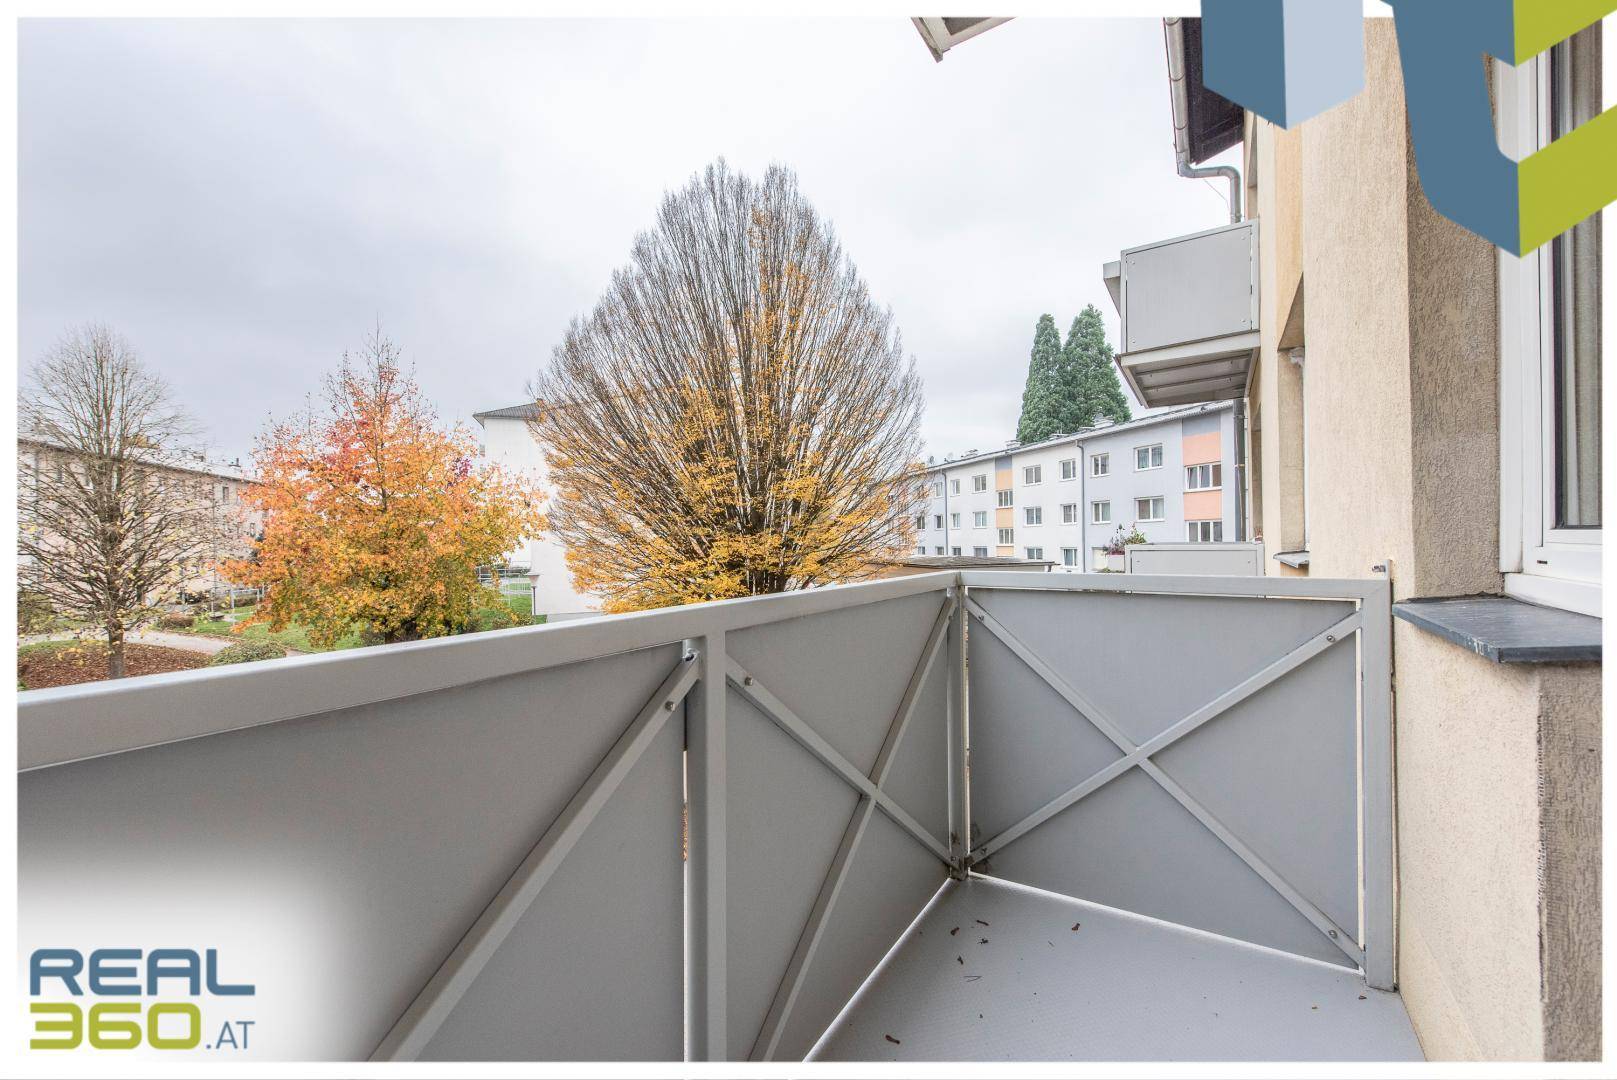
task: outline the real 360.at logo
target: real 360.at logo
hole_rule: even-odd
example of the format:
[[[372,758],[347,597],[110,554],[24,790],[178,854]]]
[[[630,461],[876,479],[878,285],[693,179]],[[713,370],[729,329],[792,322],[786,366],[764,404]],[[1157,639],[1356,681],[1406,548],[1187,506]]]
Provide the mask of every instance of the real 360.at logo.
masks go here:
[[[247,1050],[255,1021],[232,1016],[205,1020],[201,1007],[208,998],[239,999],[256,995],[255,985],[221,981],[218,950],[105,948],[85,953],[73,948],[40,948],[31,953],[29,964],[31,1050],[73,1050],[85,1046],[100,1050],[133,1050],[143,1046],[159,1050]]]

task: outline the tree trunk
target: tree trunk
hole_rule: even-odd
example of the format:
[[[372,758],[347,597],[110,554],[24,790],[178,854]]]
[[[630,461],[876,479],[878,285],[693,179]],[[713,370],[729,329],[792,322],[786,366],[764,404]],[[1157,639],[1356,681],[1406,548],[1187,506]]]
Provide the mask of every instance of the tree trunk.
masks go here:
[[[121,624],[109,622],[107,626],[108,650],[107,658],[108,674],[109,679],[123,678],[126,670],[125,659],[125,645],[124,628]]]

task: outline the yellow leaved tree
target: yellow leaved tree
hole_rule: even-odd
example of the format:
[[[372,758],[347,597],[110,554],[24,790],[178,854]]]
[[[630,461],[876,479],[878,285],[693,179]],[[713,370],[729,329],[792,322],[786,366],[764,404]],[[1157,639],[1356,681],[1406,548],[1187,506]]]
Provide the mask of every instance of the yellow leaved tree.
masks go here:
[[[497,591],[481,582],[478,570],[495,564],[521,537],[535,535],[541,524],[539,491],[483,461],[475,440],[460,426],[443,428],[399,360],[398,350],[377,330],[357,359],[345,354],[340,369],[326,381],[324,408],[272,426],[258,441],[254,456],[260,481],[242,497],[265,514],[264,534],[252,557],[223,567],[228,579],[269,590],[252,619],[278,630],[297,620],[315,644],[325,648],[353,629],[386,643],[445,635],[470,629],[478,609],[502,606]]]
[[[922,390],[912,359],[905,356],[890,312],[877,306],[828,225],[817,216],[789,170],[772,166],[759,183],[733,172],[721,160],[663,202],[654,227],[636,238],[630,267],[620,270],[590,316],[575,320],[531,390],[538,407],[529,425],[546,454],[555,491],[547,518],[552,535],[563,541],[576,588],[603,596],[606,610],[623,611],[797,589],[866,577],[876,562],[913,546]]]

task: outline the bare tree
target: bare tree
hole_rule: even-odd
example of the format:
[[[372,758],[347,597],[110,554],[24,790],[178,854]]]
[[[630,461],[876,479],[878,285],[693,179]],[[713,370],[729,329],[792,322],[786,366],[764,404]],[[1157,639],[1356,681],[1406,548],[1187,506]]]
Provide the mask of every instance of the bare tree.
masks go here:
[[[828,225],[819,218],[788,169],[771,167],[760,184],[730,171],[722,159],[664,201],[653,229],[637,237],[631,257],[587,319],[574,320],[548,368],[530,388],[539,406],[530,428],[545,450],[557,494],[547,515],[551,532],[564,542],[576,585],[604,595],[611,611],[801,588],[864,576],[875,560],[912,545],[922,387],[888,311],[877,306]]]
[[[92,325],[72,330],[35,364],[24,383],[19,409],[20,438],[32,443],[32,463],[23,472],[19,501],[19,585],[43,596],[57,610],[104,630],[108,638],[108,677],[124,675],[126,633],[149,619],[177,591],[186,574],[215,550],[223,523],[207,487],[194,478],[196,425],[175,402],[167,383],[143,366],[124,338],[103,326]]]

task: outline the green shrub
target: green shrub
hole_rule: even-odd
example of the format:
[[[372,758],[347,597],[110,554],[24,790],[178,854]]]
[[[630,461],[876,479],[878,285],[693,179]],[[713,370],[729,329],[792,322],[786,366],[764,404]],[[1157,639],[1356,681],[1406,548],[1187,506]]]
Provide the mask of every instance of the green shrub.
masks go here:
[[[19,588],[18,597],[19,634],[47,633],[56,629],[57,617],[48,599],[42,594],[34,590]]]
[[[161,628],[179,630],[188,630],[192,628],[195,616],[185,613],[172,612],[163,615],[159,621]]]
[[[282,658],[287,655],[286,648],[274,643],[265,641],[243,641],[228,646],[213,656],[208,662],[208,666],[216,666]]]

